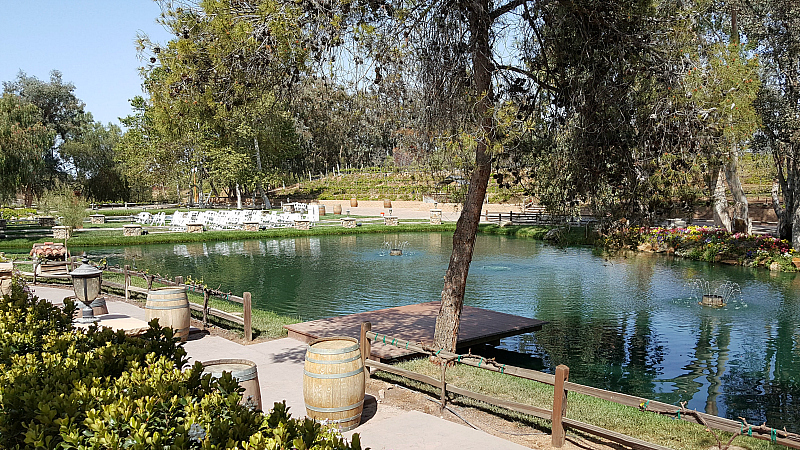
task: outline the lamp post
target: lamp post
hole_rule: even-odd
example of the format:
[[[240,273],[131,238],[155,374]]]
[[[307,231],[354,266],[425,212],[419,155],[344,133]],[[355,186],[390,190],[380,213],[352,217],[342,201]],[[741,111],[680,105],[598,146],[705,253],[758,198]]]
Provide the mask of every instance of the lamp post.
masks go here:
[[[74,291],[80,305],[81,317],[76,320],[80,323],[90,323],[99,320],[93,316],[96,308],[98,313],[104,314],[108,312],[104,298],[97,299],[100,292],[101,285],[102,271],[93,266],[88,263],[88,259],[84,257],[82,261],[82,265],[69,274],[72,278]]]

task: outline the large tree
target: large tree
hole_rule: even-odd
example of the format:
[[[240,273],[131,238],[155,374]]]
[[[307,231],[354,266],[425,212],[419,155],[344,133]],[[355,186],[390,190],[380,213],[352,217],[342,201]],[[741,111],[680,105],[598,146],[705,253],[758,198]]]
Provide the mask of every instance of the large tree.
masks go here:
[[[118,126],[111,124],[107,126],[94,121],[90,113],[85,113],[80,126],[74,133],[73,139],[62,144],[60,151],[62,165],[77,185],[81,186],[84,197],[98,201],[128,200],[129,195],[127,183],[119,169],[116,159],[116,151],[122,132]]]
[[[12,198],[20,191],[24,194],[26,206],[30,207],[39,183],[39,178],[44,171],[46,157],[50,151],[53,140],[54,132],[43,123],[41,110],[18,95],[5,92],[0,99],[0,201]]]
[[[75,87],[72,83],[63,81],[61,72],[54,70],[50,74],[50,81],[44,81],[20,71],[15,80],[3,83],[5,92],[18,95],[24,100],[36,106],[41,112],[43,124],[55,132],[50,152],[45,159],[47,171],[40,174],[42,179],[46,178],[52,183],[58,175],[63,174],[59,150],[63,143],[72,140],[84,121],[84,103],[75,96]]]
[[[777,0],[767,0],[758,2],[735,2],[740,11],[739,16],[741,27],[748,40],[748,46],[758,53],[764,65],[763,86],[758,95],[757,106],[763,124],[756,138],[756,147],[772,154],[777,175],[773,189],[773,204],[779,220],[777,231],[780,237],[791,241],[794,249],[800,250],[800,9],[796,3]]]

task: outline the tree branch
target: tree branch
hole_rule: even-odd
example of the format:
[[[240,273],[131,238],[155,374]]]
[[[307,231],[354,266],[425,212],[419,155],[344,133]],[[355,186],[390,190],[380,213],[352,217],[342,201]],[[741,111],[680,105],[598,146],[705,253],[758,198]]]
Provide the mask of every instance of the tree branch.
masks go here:
[[[507,13],[526,3],[529,0],[512,0],[504,5],[490,12],[489,14],[491,21],[495,20]]]
[[[523,75],[527,77],[535,83],[541,87],[548,90],[553,91],[558,89],[554,86],[550,85],[537,78],[532,72],[514,66],[508,65],[503,65],[495,64],[495,68],[498,70],[506,70]]]

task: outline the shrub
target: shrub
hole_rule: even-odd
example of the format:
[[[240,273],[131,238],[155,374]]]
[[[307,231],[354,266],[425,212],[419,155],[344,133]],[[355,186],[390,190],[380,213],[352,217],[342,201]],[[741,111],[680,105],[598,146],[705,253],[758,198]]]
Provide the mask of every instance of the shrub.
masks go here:
[[[82,197],[78,195],[66,185],[59,185],[54,189],[45,193],[39,203],[40,212],[44,214],[49,214],[54,210],[60,218],[60,224],[74,228],[82,228],[83,220],[88,216],[87,209],[89,206],[88,202]]]
[[[0,448],[52,448],[75,449],[105,448],[236,449],[361,449],[358,435],[349,444],[334,431],[310,420],[292,419],[285,404],[278,402],[269,414],[254,410],[251,405],[241,405],[242,390],[228,373],[217,379],[203,373],[199,362],[185,371],[186,353],[169,329],[159,328],[154,320],[143,337],[135,337],[95,327],[85,330],[72,329],[70,318],[75,306],[68,302],[64,311],[29,294],[19,280],[14,279],[11,295],[0,299]]]

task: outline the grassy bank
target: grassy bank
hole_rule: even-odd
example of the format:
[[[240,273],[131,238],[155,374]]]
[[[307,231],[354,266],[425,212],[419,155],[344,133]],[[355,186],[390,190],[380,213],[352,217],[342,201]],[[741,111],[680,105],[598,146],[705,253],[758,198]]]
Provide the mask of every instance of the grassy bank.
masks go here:
[[[716,447],[717,443],[712,434],[700,425],[621,405],[581,394],[569,393],[567,417],[671,448],[690,450],[705,450],[711,447]],[[552,408],[553,396],[553,386],[464,365],[457,365],[447,370],[447,383],[455,385],[482,394],[548,409]],[[466,398],[451,398],[455,403],[489,410],[546,432],[550,432],[550,423],[537,418],[497,408]],[[378,372],[375,376],[379,378],[425,392],[438,399],[440,392],[431,386],[384,372]],[[428,362],[427,358],[399,362],[398,367],[440,379],[440,368]],[[762,440],[740,436],[735,439],[733,444],[747,449],[758,450],[785,448]],[[731,434],[717,432],[726,443]],[[589,435],[580,435],[591,440]]]
[[[485,234],[501,235],[541,240],[544,240],[548,232],[555,228],[562,230],[558,234],[558,240],[551,241],[555,244],[569,246],[578,245],[594,245],[597,239],[596,234],[585,227],[574,227],[564,228],[549,226],[502,226],[495,224],[484,224],[479,227],[479,232]]]
[[[366,233],[438,232],[452,232],[455,228],[455,223],[447,223],[440,225],[433,225],[426,223],[402,223],[397,226],[391,226],[365,223],[357,228],[346,228],[339,226],[318,226],[306,231],[289,228],[276,228],[253,232],[238,230],[209,231],[202,233],[163,233],[126,237],[122,236],[120,231],[110,230],[95,231],[90,234],[82,234],[72,237],[68,242],[68,247],[115,246],[157,244],[172,244],[255,239],[265,239],[289,237],[301,237],[327,235],[348,235]],[[42,242],[42,238],[5,239],[0,241],[0,250],[30,249],[33,243]],[[8,253],[17,253],[10,250]]]

